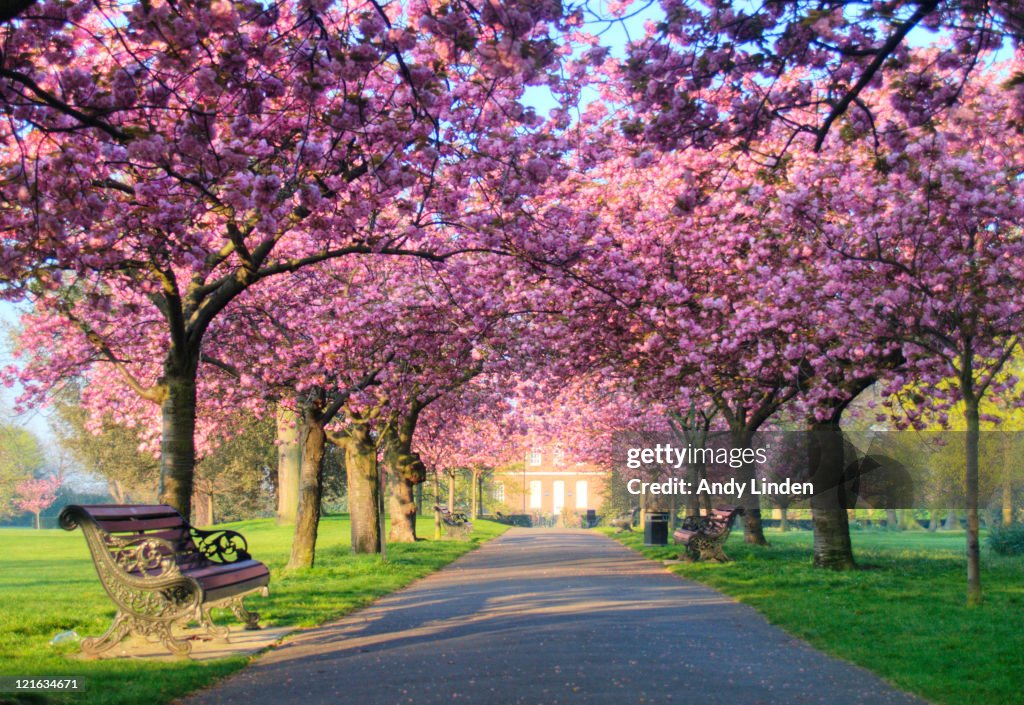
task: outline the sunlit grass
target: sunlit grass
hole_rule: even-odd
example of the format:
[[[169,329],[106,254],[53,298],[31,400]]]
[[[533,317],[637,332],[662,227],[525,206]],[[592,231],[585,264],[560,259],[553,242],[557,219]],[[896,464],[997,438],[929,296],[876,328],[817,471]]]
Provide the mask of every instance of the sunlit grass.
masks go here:
[[[74,642],[51,647],[48,642],[59,632],[73,630],[83,636],[100,634],[107,628],[116,610],[98,582],[82,533],[54,530],[0,529],[0,675],[27,677],[77,676],[86,680],[86,692],[48,697],[49,701],[107,705],[157,705],[202,686],[243,666],[249,659],[238,657],[211,662],[144,662],[127,660],[81,661],[68,657],[79,649]],[[247,537],[252,554],[272,569],[271,597],[248,597],[247,605],[260,614],[264,626],[310,626],[338,617],[442,567],[480,543],[501,534],[508,527],[487,521],[475,521],[470,541],[425,541],[387,546],[387,563],[374,556],[355,556],[350,553],[348,518],[328,517],[323,520],[318,539],[317,565],[313,569],[285,572],[293,528],[278,526],[271,519],[227,524]],[[432,519],[422,519],[417,530],[421,536],[433,536]],[[21,696],[23,702],[42,702],[42,696]],[[0,693],[0,703],[15,701],[13,695]]]
[[[734,561],[727,564],[704,563],[675,565],[671,570],[710,585],[758,609],[771,621],[824,651],[869,668],[895,684],[935,702],[951,705],[1021,705],[1024,694],[1024,558],[1005,558],[986,552],[983,556],[984,605],[972,609],[965,605],[964,533],[854,531],[853,538],[857,561],[867,569],[839,573],[811,567],[811,532],[769,533],[770,548],[746,546],[738,530],[730,538],[725,551]],[[673,546],[656,548],[642,546],[642,534],[623,534],[615,537],[655,559],[675,558],[678,552]]]

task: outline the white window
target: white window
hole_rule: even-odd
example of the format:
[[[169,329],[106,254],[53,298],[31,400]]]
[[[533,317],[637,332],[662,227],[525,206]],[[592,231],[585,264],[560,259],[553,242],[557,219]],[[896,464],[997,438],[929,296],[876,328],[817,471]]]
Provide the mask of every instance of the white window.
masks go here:
[[[577,480],[575,485],[576,501],[576,509],[588,509],[588,482],[585,480]]]
[[[553,514],[559,514],[565,506],[565,482],[562,480],[556,480],[553,484],[553,490],[554,494],[553,501]]]
[[[529,495],[530,493],[529,505],[531,509],[540,509],[542,506],[542,483],[538,480],[532,480],[529,485]]]
[[[494,485],[492,491],[492,497],[495,502],[502,503],[505,501],[505,487],[503,482],[499,482]]]
[[[542,465],[542,456],[540,452],[536,450],[531,450],[528,454],[527,460],[527,464],[534,467]]]
[[[555,450],[553,454],[553,464],[556,466],[562,466],[565,462],[565,453],[564,449],[559,445]]]

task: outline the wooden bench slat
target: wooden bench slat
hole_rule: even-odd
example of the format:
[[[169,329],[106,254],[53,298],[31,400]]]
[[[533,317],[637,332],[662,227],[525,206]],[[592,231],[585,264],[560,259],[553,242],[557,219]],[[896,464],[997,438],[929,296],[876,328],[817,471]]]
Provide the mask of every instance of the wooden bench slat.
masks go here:
[[[173,516],[181,516],[174,508],[168,505],[78,505],[81,509],[85,511],[96,520]]]
[[[184,526],[179,529],[174,528],[167,530],[163,530],[147,532],[146,537],[157,538],[173,542],[182,542],[187,546],[193,546],[191,533],[186,529],[188,528]]]
[[[257,566],[239,574],[221,575],[212,576],[198,580],[203,590],[207,592],[231,587],[256,580],[269,577],[269,571],[264,567]]]
[[[265,565],[255,560],[241,561],[247,565],[241,567],[237,564],[226,564],[204,569],[185,572],[188,576],[196,580],[204,590],[208,590],[225,587],[269,575],[269,571]]]
[[[225,564],[206,564],[200,567],[183,571],[184,574],[195,579],[203,578],[219,574],[225,574],[246,569],[255,566],[265,567],[263,563],[254,559],[247,559],[235,563]]]
[[[112,534],[123,533],[152,531],[162,529],[170,529],[179,528],[184,534],[186,526],[180,516],[170,516],[155,518],[107,520],[98,520],[97,525],[105,531]]]

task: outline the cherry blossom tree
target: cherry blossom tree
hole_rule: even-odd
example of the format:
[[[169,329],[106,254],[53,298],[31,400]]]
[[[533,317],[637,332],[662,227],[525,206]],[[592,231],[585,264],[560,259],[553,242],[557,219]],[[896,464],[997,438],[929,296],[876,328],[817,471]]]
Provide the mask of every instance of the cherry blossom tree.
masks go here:
[[[833,259],[857,264],[864,277],[883,277],[887,285],[864,303],[866,315],[887,325],[900,340],[911,376],[895,376],[889,388],[896,389],[912,379],[927,399],[927,409],[943,408],[961,402],[967,430],[965,487],[968,505],[967,559],[968,601],[976,604],[981,598],[978,534],[978,444],[981,401],[988,395],[1004,393],[1015,383],[1004,367],[1017,348],[1024,315],[1020,300],[1022,245],[1019,225],[1024,211],[1020,134],[1005,122],[1015,98],[1002,87],[1006,70],[986,74],[965,92],[959,107],[912,130],[896,129],[885,132],[880,151],[858,141],[839,140],[828,148],[835,155],[802,173],[791,207],[814,231]]]
[[[526,84],[552,82],[559,53],[551,37],[561,13],[557,3],[458,5],[295,2],[264,6],[255,2],[166,4],[48,3],[5,26],[0,100],[9,118],[2,124],[2,209],[4,297],[31,299],[38,309],[73,324],[61,332],[63,346],[42,386],[99,361],[118,370],[132,393],[162,408],[161,498],[188,513],[195,457],[196,381],[205,336],[222,312],[251,285],[326,260],[353,254],[404,255],[441,259],[466,248],[499,247],[516,232],[514,219],[498,217],[552,172],[545,157],[563,149],[540,128],[542,121],[518,100]],[[438,241],[435,225],[458,220],[472,234],[490,228],[485,240]],[[137,358],[136,329],[120,322],[141,318],[160,333],[145,336],[146,358]],[[471,196],[489,175],[503,184],[498,201]]]
[[[515,354],[508,342],[528,321],[521,311],[509,311],[511,289],[501,284],[510,265],[495,255],[474,254],[471,258],[472,276],[467,276],[456,260],[441,266],[416,261],[382,260],[370,256],[326,263],[291,278],[253,288],[209,335],[210,345],[204,359],[230,378],[227,387],[211,396],[227,398],[240,393],[254,399],[273,397],[297,404],[302,452],[300,493],[292,566],[311,565],[316,536],[324,447],[329,442],[345,449],[353,550],[380,551],[380,457],[391,470],[392,539],[415,541],[414,486],[425,479],[423,466],[411,443],[421,411],[484,372],[507,367]]]
[[[602,345],[622,371],[628,370],[647,396],[678,412],[711,401],[718,410],[737,447],[747,448],[758,429],[798,392],[806,373],[801,361],[814,351],[808,334],[801,286],[784,267],[789,254],[785,231],[770,204],[785,181],[772,170],[739,156],[726,146],[716,149],[694,148],[663,155],[616,135],[606,138],[609,156],[586,171],[572,189],[602,206],[601,223],[588,225],[610,241],[626,262],[600,261],[599,268],[614,275],[601,292],[623,338],[618,345]],[[756,499],[745,502],[745,537],[752,543],[765,543]],[[753,467],[744,467],[743,478],[752,479]]]
[[[35,518],[35,529],[40,529],[40,513],[49,507],[56,501],[56,494],[62,483],[59,477],[51,477],[39,479],[29,479],[19,484],[16,488],[15,506],[22,511],[28,511],[33,513]]]

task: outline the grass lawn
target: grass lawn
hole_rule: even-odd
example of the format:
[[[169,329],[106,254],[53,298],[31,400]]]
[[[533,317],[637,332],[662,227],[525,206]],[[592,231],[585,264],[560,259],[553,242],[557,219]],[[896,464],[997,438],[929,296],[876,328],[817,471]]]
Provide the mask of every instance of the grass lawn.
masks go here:
[[[756,608],[772,622],[826,652],[864,666],[893,683],[937,703],[949,705],[1021,705],[1024,701],[1024,558],[1002,558],[983,549],[984,605],[974,608],[965,607],[964,533],[854,531],[852,535],[857,561],[871,569],[840,573],[811,568],[812,532],[769,532],[770,548],[746,547],[737,529],[726,544],[726,552],[734,561],[727,564],[702,563],[674,565],[672,571],[712,586]],[[612,529],[601,530],[655,559],[676,558],[675,547],[643,547],[641,532],[616,535]]]
[[[77,644],[48,645],[56,633],[72,629],[84,637],[103,633],[114,616],[114,607],[98,582],[82,533],[59,530],[0,529],[0,675],[27,677],[80,677],[86,681],[86,692],[49,696],[0,694],[0,703],[19,702],[85,703],[91,705],[157,705],[201,687],[244,666],[249,658],[237,657],[199,664],[185,660],[170,662],[143,662],[127,660],[81,661],[67,658],[78,650]],[[388,545],[386,565],[373,556],[352,556],[350,549],[348,518],[325,517],[320,526],[316,568],[285,573],[283,569],[289,555],[292,527],[277,527],[272,519],[227,524],[247,536],[251,554],[272,569],[271,598],[249,597],[246,604],[260,614],[263,626],[312,626],[344,614],[436,570],[480,544],[506,531],[506,526],[482,520],[475,521],[470,541],[433,541]],[[417,531],[422,536],[433,537],[433,518],[421,518]],[[219,623],[231,623],[223,616]]]

